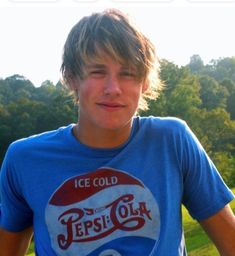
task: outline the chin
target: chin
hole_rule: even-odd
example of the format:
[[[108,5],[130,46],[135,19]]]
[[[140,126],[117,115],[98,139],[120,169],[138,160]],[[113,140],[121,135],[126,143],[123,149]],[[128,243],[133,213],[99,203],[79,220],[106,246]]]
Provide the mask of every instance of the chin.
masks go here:
[[[127,126],[130,122],[129,118],[128,120],[123,121],[109,122],[101,122],[102,124],[100,127],[106,130],[115,131],[119,130],[125,127],[127,127]]]

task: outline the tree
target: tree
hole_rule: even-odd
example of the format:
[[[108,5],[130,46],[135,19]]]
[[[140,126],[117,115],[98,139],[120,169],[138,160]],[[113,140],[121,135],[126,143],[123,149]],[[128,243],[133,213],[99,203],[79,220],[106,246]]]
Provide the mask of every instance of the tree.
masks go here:
[[[200,129],[198,130],[198,134],[199,138],[205,136],[208,138],[208,142],[210,142],[210,148],[208,148],[208,145],[206,146],[209,152],[213,153],[214,152],[229,152],[234,155],[235,151],[235,122],[231,120],[229,115],[226,111],[226,110],[219,108],[208,111],[203,111],[199,117],[200,123]]]
[[[167,102],[168,115],[173,116],[177,116],[183,119],[188,120],[192,119],[192,110],[199,107],[201,103],[199,92],[200,87],[199,86],[197,79],[193,76],[188,76],[187,78],[180,80],[180,81],[169,96]]]
[[[189,75],[189,71],[188,68],[183,67],[179,67],[173,63],[166,60],[162,60],[160,63],[160,78],[163,82],[165,86],[165,88],[164,93],[167,95],[171,93],[171,92],[179,82],[182,79],[188,76]]]
[[[194,55],[190,57],[190,63],[188,65],[189,69],[192,73],[197,74],[201,73],[203,71],[204,65],[203,61],[199,55]]]
[[[228,184],[234,184],[234,169],[235,145],[235,58],[227,58],[211,61],[210,65],[204,65],[202,60],[199,55],[192,55],[189,65],[179,67],[173,63],[166,60],[161,60],[160,73],[160,77],[165,84],[164,89],[158,99],[149,101],[149,110],[140,112],[140,115],[176,116],[185,120],[199,139],[206,150],[219,167]],[[35,87],[26,77],[19,75],[14,75],[4,79],[0,79],[0,162],[9,144],[14,140],[34,134],[54,129],[72,122],[76,122],[77,118],[77,108],[68,92],[60,81],[55,85],[49,80],[44,81],[40,87]],[[233,183],[229,182],[229,179],[233,179]]]
[[[228,186],[233,187],[235,186],[235,157],[230,154],[231,153],[223,152],[216,152],[214,155],[213,159],[216,166],[222,176],[224,180]]]
[[[224,79],[220,84],[226,88],[228,92],[227,103],[226,109],[229,114],[230,112],[230,116],[234,121],[235,117],[235,82],[234,82],[230,79]]]
[[[226,78],[232,80],[234,83],[235,81],[235,57],[228,57],[226,58],[221,58],[217,60],[211,60],[211,62],[207,65],[205,66],[203,75],[204,74],[207,75],[211,77],[212,77],[219,82],[220,82]]]
[[[202,100],[202,108],[206,108],[207,110],[211,110],[215,108],[222,108],[226,109],[227,99],[229,93],[225,87],[220,85],[214,78],[207,76],[202,76],[199,78],[200,86],[200,96]]]
[[[3,158],[3,156],[7,148],[11,142],[20,138],[29,136],[30,135],[58,128],[60,126],[66,125],[71,122],[76,122],[77,112],[72,100],[63,86],[54,86],[53,83],[48,80],[42,83],[41,87],[37,88],[34,87],[31,82],[24,77],[19,75],[15,75],[0,81],[0,143],[1,147],[0,152],[0,162]]]

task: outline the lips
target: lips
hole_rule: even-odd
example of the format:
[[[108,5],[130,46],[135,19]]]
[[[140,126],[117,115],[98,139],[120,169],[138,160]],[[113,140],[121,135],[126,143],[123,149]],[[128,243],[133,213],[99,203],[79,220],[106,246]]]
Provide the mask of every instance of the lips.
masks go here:
[[[104,109],[112,111],[123,109],[125,106],[124,104],[113,102],[100,102],[96,104],[98,105],[98,106]]]

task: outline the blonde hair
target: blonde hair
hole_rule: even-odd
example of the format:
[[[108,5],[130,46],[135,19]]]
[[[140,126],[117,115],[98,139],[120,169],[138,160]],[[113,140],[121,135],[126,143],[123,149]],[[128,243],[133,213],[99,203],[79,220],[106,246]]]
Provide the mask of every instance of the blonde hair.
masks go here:
[[[161,89],[161,84],[158,75],[159,62],[155,52],[155,47],[151,41],[145,36],[129,18],[129,17],[118,10],[114,9],[109,9],[99,13],[95,13],[89,16],[82,18],[71,30],[65,43],[62,61],[61,70],[64,82],[67,87],[74,92],[75,98],[78,102],[78,96],[76,90],[70,84],[71,79],[83,80],[85,76],[85,72],[84,68],[90,63],[95,60],[102,60],[103,53],[105,53],[113,59],[120,63],[129,65],[137,70],[138,79],[146,84],[148,89],[144,92],[140,100],[139,109],[146,110],[148,107],[146,99],[156,99]]]

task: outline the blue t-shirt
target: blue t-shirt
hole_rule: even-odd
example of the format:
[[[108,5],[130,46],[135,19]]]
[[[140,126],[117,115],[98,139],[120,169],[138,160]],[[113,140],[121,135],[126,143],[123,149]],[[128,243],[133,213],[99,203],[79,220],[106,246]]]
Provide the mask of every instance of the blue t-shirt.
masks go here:
[[[92,148],[80,143],[72,134],[73,124],[48,132],[17,141],[11,144],[6,154],[1,171],[1,197],[0,222],[2,227],[10,231],[20,231],[32,225],[34,226],[34,237],[36,254],[42,256],[66,255],[77,256],[153,256],[162,255],[173,256],[186,255],[182,225],[181,204],[185,205],[192,217],[200,221],[209,217],[217,212],[233,199],[233,194],[224,183],[215,167],[194,135],[184,121],[175,118],[135,117],[130,137],[123,145],[110,149],[102,149]]]

